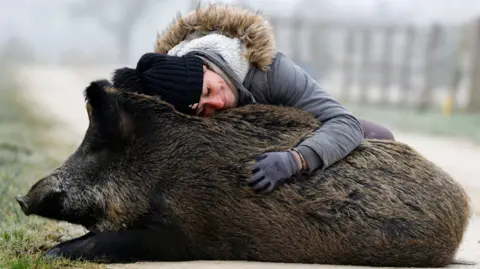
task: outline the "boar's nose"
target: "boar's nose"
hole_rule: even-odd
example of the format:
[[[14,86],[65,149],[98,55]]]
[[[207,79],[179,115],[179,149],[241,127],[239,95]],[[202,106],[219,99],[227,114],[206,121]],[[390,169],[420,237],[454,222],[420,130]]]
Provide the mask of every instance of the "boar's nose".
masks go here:
[[[18,195],[15,198],[21,207],[21,208],[24,213],[24,214],[29,215],[28,210],[28,198],[24,196]]]

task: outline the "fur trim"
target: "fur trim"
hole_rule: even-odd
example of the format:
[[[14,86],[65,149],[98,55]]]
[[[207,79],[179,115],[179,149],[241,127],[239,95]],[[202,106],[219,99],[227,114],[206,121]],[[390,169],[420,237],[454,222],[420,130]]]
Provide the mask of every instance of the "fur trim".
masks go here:
[[[257,12],[231,5],[219,4],[211,4],[203,8],[199,7],[187,15],[183,17],[179,14],[170,27],[165,30],[162,35],[157,34],[157,39],[155,45],[155,52],[165,54],[171,49],[185,39],[191,34],[195,32],[203,33],[208,32],[215,31],[232,38],[239,38],[247,48],[245,56],[250,63],[263,70],[267,70],[276,54],[276,47],[273,29],[266,19]]]

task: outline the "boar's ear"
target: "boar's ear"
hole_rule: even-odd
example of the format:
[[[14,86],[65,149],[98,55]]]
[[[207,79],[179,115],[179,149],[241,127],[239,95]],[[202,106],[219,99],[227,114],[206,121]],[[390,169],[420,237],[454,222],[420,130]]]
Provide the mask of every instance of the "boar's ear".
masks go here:
[[[132,126],[132,121],[127,113],[121,108],[116,91],[108,80],[98,80],[93,82],[85,89],[84,93],[87,104],[87,111],[91,125],[96,127],[95,128],[103,138],[126,138],[130,133]]]

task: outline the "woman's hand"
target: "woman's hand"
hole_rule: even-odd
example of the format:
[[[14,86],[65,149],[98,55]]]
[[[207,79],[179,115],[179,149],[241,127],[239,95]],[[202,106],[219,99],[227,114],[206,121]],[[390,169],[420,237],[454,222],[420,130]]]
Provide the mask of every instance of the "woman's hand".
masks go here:
[[[271,152],[260,155],[255,159],[256,163],[252,167],[252,176],[248,181],[248,185],[258,192],[268,193],[272,191],[285,181],[289,179],[304,168],[301,157],[298,152],[291,150],[283,152]]]

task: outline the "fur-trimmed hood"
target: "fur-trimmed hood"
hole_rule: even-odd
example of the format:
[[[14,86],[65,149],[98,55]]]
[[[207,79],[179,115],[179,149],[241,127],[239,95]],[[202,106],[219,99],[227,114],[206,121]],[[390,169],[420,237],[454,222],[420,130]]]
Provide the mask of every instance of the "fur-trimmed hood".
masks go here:
[[[205,7],[199,7],[187,15],[182,17],[180,14],[167,29],[162,34],[158,34],[155,46],[155,52],[165,54],[174,47],[194,33],[202,34],[214,31],[231,38],[237,38],[241,40],[245,46],[246,50],[245,56],[249,63],[262,70],[267,70],[277,52],[273,30],[267,19],[258,12],[236,6],[221,4],[210,4]]]

